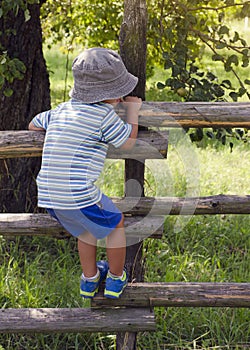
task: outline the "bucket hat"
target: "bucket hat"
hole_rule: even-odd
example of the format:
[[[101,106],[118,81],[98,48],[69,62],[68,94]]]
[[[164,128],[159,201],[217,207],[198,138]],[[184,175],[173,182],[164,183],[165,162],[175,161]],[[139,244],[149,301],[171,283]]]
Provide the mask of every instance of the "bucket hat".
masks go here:
[[[105,100],[119,98],[127,95],[132,91],[133,91],[138,82],[138,78],[128,72],[119,54],[111,49],[101,48],[91,48],[83,51],[73,62],[72,68],[74,80],[74,86],[70,93],[70,97],[81,101],[85,103],[93,103]]]

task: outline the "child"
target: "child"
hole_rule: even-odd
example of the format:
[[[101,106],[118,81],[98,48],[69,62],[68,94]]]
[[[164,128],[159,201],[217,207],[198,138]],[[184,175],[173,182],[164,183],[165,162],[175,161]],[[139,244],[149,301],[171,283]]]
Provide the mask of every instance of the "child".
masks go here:
[[[70,93],[71,100],[61,104],[55,109],[40,113],[29,123],[29,130],[46,130],[41,169],[37,177],[38,193],[38,206],[45,208],[69,232],[78,239],[78,248],[82,271],[80,287],[80,295],[85,298],[93,298],[97,292],[100,282],[106,278],[104,294],[107,298],[119,298],[127,284],[127,274],[124,268],[126,251],[126,240],[123,221],[123,215],[110,199],[106,196],[95,186],[95,182],[101,173],[109,144],[126,149],[131,149],[136,141],[138,129],[138,113],[141,106],[141,99],[137,97],[127,96],[137,85],[138,79],[127,71],[120,57],[115,51],[103,48],[92,48],[83,51],[73,62],[74,87]],[[102,261],[96,262],[96,255],[97,239],[106,238],[106,249],[108,262]],[[127,110],[127,123],[123,122],[115,112],[114,106],[122,100]]]

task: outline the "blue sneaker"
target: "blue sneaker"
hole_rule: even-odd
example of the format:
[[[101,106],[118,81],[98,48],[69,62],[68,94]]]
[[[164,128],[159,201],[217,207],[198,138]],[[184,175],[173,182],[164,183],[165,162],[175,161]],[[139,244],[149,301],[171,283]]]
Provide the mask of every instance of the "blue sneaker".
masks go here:
[[[92,299],[96,294],[102,281],[106,278],[108,271],[109,267],[108,262],[104,261],[98,261],[97,264],[97,266],[100,272],[99,276],[95,279],[97,280],[89,281],[85,280],[82,278],[81,277],[80,288],[80,295],[84,298],[88,298]]]
[[[115,278],[110,275],[109,272],[108,272],[106,280],[106,286],[104,292],[104,296],[108,298],[116,299],[120,297],[123,291],[126,287],[128,283],[128,278],[126,270],[124,270],[123,277],[121,278]]]

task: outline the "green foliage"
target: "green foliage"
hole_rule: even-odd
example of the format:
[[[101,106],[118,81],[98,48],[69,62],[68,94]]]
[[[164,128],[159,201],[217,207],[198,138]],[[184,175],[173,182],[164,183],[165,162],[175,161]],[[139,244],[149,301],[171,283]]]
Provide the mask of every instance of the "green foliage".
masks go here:
[[[199,0],[187,1],[177,1],[153,0],[147,1],[148,11],[148,59],[147,70],[148,76],[152,75],[155,65],[162,64],[170,72],[165,82],[158,85],[160,89],[166,88],[171,91],[182,100],[189,101],[215,101],[226,100],[228,90],[230,98],[236,101],[245,95],[249,97],[247,82],[241,80],[238,70],[239,65],[246,69],[249,65],[250,51],[245,39],[237,32],[232,33],[227,23],[228,18],[245,16],[249,13],[250,1],[235,5],[235,1],[223,0],[203,1]],[[123,15],[123,1],[88,0],[84,1],[76,0],[47,0],[41,8],[41,19],[44,37],[49,47],[59,42],[64,44],[64,51],[68,53],[78,46],[108,46],[118,50],[118,38]],[[212,52],[212,60],[222,63],[226,72],[232,72],[237,79],[239,87],[235,88],[229,79],[222,81],[212,72],[202,70],[201,58],[206,54],[205,47]],[[38,0],[23,1],[4,0],[1,5],[0,16],[6,16],[9,10],[17,14],[21,8],[24,12],[27,21],[29,17],[28,4],[38,2]],[[174,100],[179,98],[173,97]]]
[[[50,46],[53,43],[64,42],[67,50],[79,45],[87,47],[96,46],[108,46],[117,49],[118,47],[118,35],[122,19],[123,7],[123,3],[120,1],[115,1],[109,0],[105,1],[95,0],[84,0],[86,1],[74,0],[70,1],[66,0],[60,1],[56,0],[47,0],[41,10],[41,20],[43,29],[44,37]]]
[[[249,68],[250,48],[246,41],[238,31],[231,30],[229,23],[233,18],[248,14],[250,1],[236,5],[234,1],[206,1],[194,0],[192,1],[154,1],[150,3],[154,10],[149,12],[150,19],[149,38],[149,43],[155,52],[162,52],[162,59],[167,78],[157,84],[158,89],[170,91],[182,101],[225,101],[232,100],[236,103],[240,99],[250,99],[249,87],[250,79],[244,79],[242,73],[243,69]],[[239,134],[231,130],[210,131],[204,134],[200,128],[190,133],[191,141],[200,142],[204,136],[209,136],[213,139],[220,140],[224,146],[228,137],[238,139]],[[216,74],[215,69],[221,63],[226,78],[221,79],[220,75]],[[204,58],[209,55],[210,59],[209,66],[204,65]],[[245,141],[247,137],[247,130],[242,130],[243,135],[239,136]],[[231,141],[230,148],[234,147]]]
[[[6,42],[6,37],[9,38],[14,35],[16,35],[16,31],[12,28],[9,28],[4,31],[4,33],[0,32],[0,90],[3,89],[3,92],[6,97],[10,97],[13,93],[11,85],[15,79],[23,79],[26,69],[24,63],[17,57],[10,56],[8,53],[8,48],[3,45],[1,40],[4,35]],[[30,12],[28,6],[31,4],[39,3],[39,0],[2,0],[0,8],[0,19],[6,20],[10,13],[17,17],[20,12],[23,12],[25,21],[28,21],[30,18]]]
[[[10,12],[14,13],[15,16],[17,16],[20,10],[25,12],[25,19],[28,20],[29,18],[29,12],[28,5],[31,4],[39,3],[39,0],[3,0],[1,1],[0,14],[0,18],[2,17],[6,17],[9,13]]]
[[[0,55],[0,89],[7,85],[6,82],[11,83],[9,84],[13,83],[14,79],[23,79],[24,75],[26,71],[26,68],[23,62],[17,58],[15,58],[11,59],[8,55],[7,51],[3,51]],[[5,87],[3,92],[6,97],[10,97],[13,93],[13,90],[9,87]]]
[[[187,131],[189,134],[191,141],[197,143],[201,147],[205,146],[210,142],[207,140],[211,140],[215,144],[219,142],[220,144],[229,146],[231,153],[233,150],[234,144],[240,141],[244,143],[249,144],[249,139],[250,135],[248,129],[243,129],[235,128],[233,129],[229,128],[207,129],[195,128],[197,129],[188,129]]]
[[[245,68],[249,67],[250,50],[245,39],[237,32],[232,32],[227,24],[228,18],[238,17],[249,12],[250,1],[236,5],[234,1],[224,0],[203,1],[199,0],[187,1],[147,1],[148,11],[148,29],[147,40],[148,44],[147,69],[148,76],[152,75],[155,65],[164,65],[165,69],[170,71],[169,76],[164,84],[159,84],[160,89],[166,88],[172,91],[184,101],[217,101],[226,100],[226,92],[230,91],[229,96],[235,101],[245,95],[249,98],[247,82],[242,81],[238,73],[238,66]],[[84,47],[91,46],[107,46],[118,49],[118,39],[123,13],[123,5],[121,1],[115,1],[87,0],[83,2],[78,0],[65,0],[61,1],[47,0],[42,9],[42,23],[44,35],[47,45],[63,42],[65,46],[66,52],[75,48],[79,45]],[[220,82],[218,77],[212,72],[202,70],[202,64],[201,60],[207,53],[207,48],[212,52],[211,59],[222,63],[226,72],[232,72],[237,79],[239,87],[235,88],[229,79]]]
[[[151,21],[155,24],[151,26],[149,38],[154,37],[151,45],[155,46],[155,50],[162,51],[164,64],[165,69],[169,71],[169,76],[165,82],[158,85],[160,89],[166,88],[170,89],[187,101],[226,101],[226,90],[230,91],[229,96],[235,101],[245,95],[250,98],[246,82],[242,81],[238,72],[238,67],[246,68],[249,67],[250,48],[244,38],[236,31],[232,32],[226,21],[235,17],[239,7],[245,8],[250,2],[236,6],[234,1],[205,1],[195,0],[182,2],[176,1],[162,1],[160,10],[158,2],[154,1],[155,9],[151,14],[159,14]],[[217,77],[215,73],[206,69],[202,69],[202,59],[210,50],[212,61],[219,62],[224,66],[225,72],[232,72],[238,83],[238,89],[234,88],[232,83],[229,79],[222,81]]]

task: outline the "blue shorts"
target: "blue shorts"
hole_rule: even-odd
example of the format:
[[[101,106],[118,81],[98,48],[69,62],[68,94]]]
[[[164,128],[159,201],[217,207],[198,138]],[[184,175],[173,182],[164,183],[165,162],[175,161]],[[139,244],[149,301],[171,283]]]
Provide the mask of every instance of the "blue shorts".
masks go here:
[[[120,222],[122,218],[122,214],[120,210],[115,206],[111,199],[104,195],[102,195],[101,201],[91,206],[85,208],[79,209],[68,210],[56,209],[47,209],[48,213],[53,217],[71,234],[76,237],[77,237],[87,231],[91,233],[92,235],[98,239],[102,239],[106,237],[110,233],[111,233]]]

